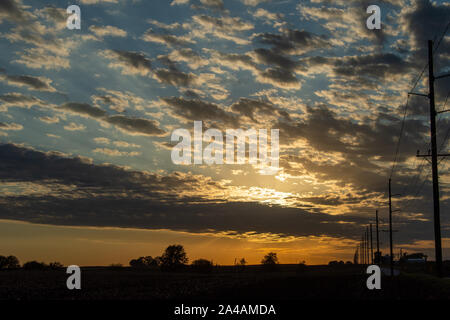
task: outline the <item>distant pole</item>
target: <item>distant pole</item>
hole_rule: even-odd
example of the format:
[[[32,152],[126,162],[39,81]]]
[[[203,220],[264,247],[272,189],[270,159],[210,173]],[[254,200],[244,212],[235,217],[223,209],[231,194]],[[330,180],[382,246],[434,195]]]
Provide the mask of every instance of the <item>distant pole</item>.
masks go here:
[[[359,258],[360,264],[363,264],[363,252],[362,239],[360,242],[360,254]]]
[[[370,248],[371,264],[373,264],[374,263],[373,258],[374,258],[373,253],[373,244],[372,229],[372,225],[370,222]]]
[[[434,82],[435,81],[433,63],[433,41],[429,40],[428,43],[429,87],[430,111],[430,122],[431,140],[432,162],[433,195],[434,211],[434,223],[435,245],[436,269],[438,277],[442,277],[442,255],[441,238],[440,215],[439,192],[438,170],[437,157],[436,127],[436,114],[435,105]]]
[[[393,276],[394,263],[393,256],[393,248],[392,229],[392,210],[391,191],[391,179],[389,179],[389,228],[390,248],[390,266],[391,276]]]
[[[363,263],[365,266],[366,262],[366,258],[365,247],[365,239],[364,234],[362,238],[363,252]]]
[[[364,233],[364,237],[366,248],[366,264],[369,264],[368,255],[368,248],[367,233],[367,226]]]
[[[378,214],[378,210],[376,210],[376,236],[377,250],[378,264],[380,264],[381,263],[380,258],[381,258],[379,248],[379,229]]]

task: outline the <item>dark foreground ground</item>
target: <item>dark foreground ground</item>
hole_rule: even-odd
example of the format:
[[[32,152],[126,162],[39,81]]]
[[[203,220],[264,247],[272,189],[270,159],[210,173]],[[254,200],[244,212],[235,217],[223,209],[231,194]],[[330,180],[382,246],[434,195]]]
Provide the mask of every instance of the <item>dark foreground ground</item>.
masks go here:
[[[358,266],[345,266],[338,268],[323,266],[309,267],[305,270],[297,270],[295,266],[282,266],[278,271],[266,272],[256,267],[249,266],[243,271],[225,267],[219,267],[209,274],[202,274],[189,272],[179,273],[166,273],[155,270],[137,270],[129,268],[82,268],[82,290],[67,290],[66,285],[67,275],[64,270],[6,270],[0,272],[0,300],[109,300],[113,299],[128,300],[166,300],[173,299],[184,301],[207,301],[227,299],[240,300],[268,300],[289,301],[301,299],[414,299],[450,299],[450,279],[438,279],[430,275],[418,273],[403,273],[393,279],[382,277],[381,290],[368,290],[366,286],[367,276],[364,269]]]

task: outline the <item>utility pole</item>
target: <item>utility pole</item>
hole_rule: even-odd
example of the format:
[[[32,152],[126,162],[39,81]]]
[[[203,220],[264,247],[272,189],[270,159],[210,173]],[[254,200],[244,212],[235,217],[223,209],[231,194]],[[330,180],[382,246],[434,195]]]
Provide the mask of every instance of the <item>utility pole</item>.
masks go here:
[[[429,40],[428,42],[429,76],[429,88],[430,110],[430,122],[431,138],[432,160],[433,195],[434,209],[434,224],[435,242],[436,270],[439,277],[442,277],[442,253],[441,240],[440,217],[439,190],[438,174],[437,155],[436,128],[436,112],[435,108],[434,85],[433,49],[433,41]]]
[[[376,210],[376,236],[377,250],[378,264],[382,263],[381,262],[381,255],[379,249],[379,227],[378,214],[378,210]]]
[[[390,249],[390,266],[391,276],[393,276],[393,263],[394,265],[393,256],[393,249],[392,230],[392,210],[391,191],[391,177],[389,180],[389,229]]]
[[[367,264],[371,263],[370,262],[370,251],[369,234],[369,228],[370,227],[366,226],[366,235],[367,251]]]
[[[361,238],[360,245],[360,263],[363,264],[364,264],[364,260],[363,249],[363,243]]]
[[[373,249],[373,245],[372,228],[372,223],[370,223],[370,250],[371,262],[372,266],[374,262]]]
[[[366,248],[366,244],[365,233],[363,236],[363,241],[364,257],[364,263],[366,266],[367,262],[367,255]]]
[[[370,264],[369,263],[368,254],[368,248],[367,233],[367,226],[364,234],[365,247],[365,251],[366,265]]]
[[[439,188],[438,167],[437,158],[441,156],[445,157],[450,156],[450,154],[438,154],[436,136],[436,118],[437,114],[450,111],[450,110],[442,110],[436,113],[435,104],[435,98],[434,81],[443,78],[450,77],[450,74],[446,74],[434,77],[433,45],[433,41],[428,39],[428,56],[429,78],[429,95],[410,92],[410,94],[428,97],[430,102],[430,127],[431,149],[432,178],[433,180],[433,196],[434,218],[435,251],[436,266],[436,270],[438,277],[443,277],[442,264],[442,249],[441,238],[440,215],[440,203]],[[430,154],[426,155],[420,155],[418,150],[417,157],[430,157]]]

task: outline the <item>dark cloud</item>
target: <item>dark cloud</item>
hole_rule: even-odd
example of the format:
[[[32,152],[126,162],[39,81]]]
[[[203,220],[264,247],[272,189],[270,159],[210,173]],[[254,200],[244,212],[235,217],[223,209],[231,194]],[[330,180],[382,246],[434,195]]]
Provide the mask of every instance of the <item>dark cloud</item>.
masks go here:
[[[200,0],[201,5],[205,6],[206,7],[223,10],[224,8],[224,4],[222,0]]]
[[[150,29],[145,32],[145,34],[141,37],[144,41],[157,43],[164,44],[171,47],[172,46],[187,46],[192,41],[188,41],[185,37],[171,34],[163,33],[156,33],[152,30]]]
[[[1,1],[0,2],[0,20],[3,16],[4,17],[10,20],[18,23],[23,22],[27,20],[25,13],[14,0],[3,0]]]
[[[190,121],[216,121],[222,124],[233,126],[233,127],[238,126],[239,120],[232,114],[227,112],[220,108],[215,104],[206,102],[196,99],[192,100],[188,100],[183,98],[173,97],[163,98],[162,100],[172,107],[176,115]]]
[[[116,58],[120,61],[132,67],[137,70],[143,70],[144,72],[148,72],[152,70],[151,66],[151,62],[150,59],[146,58],[145,54],[140,52],[122,51],[118,50],[114,50],[112,51],[116,54]]]
[[[84,115],[94,118],[101,118],[105,116],[107,112],[100,108],[84,103],[69,102],[61,105],[59,108],[60,109],[66,110],[77,114]]]
[[[157,122],[153,120],[142,119],[138,118],[133,118],[121,115],[113,115],[115,116],[110,116],[104,119],[109,123],[114,124],[114,125],[130,134],[135,135],[146,135],[153,136],[162,135],[166,132],[159,128]]]
[[[372,192],[384,192],[386,185],[386,179],[398,137],[401,119],[385,113],[379,113],[376,119],[372,120],[368,118],[358,123],[349,118],[342,118],[325,106],[307,107],[307,115],[305,121],[299,122],[279,121],[278,126],[280,130],[280,140],[289,145],[293,140],[305,139],[311,147],[322,153],[340,153],[345,160],[333,164],[325,163],[319,163],[312,161],[307,156],[294,159],[290,156],[285,157],[286,162],[293,162],[298,161],[302,163],[306,171],[318,175],[318,179],[340,181],[344,185],[351,182],[359,191],[363,189]],[[417,149],[423,147],[423,142],[429,130],[422,120],[409,119],[405,120],[404,134],[398,160],[400,164],[399,171],[403,170],[402,165],[408,157],[414,156]],[[406,185],[407,181],[406,177],[402,179],[398,179],[397,183]],[[289,173],[295,174],[295,169],[291,172],[288,168]],[[386,167],[379,164],[386,163]]]
[[[5,181],[26,183],[30,182],[56,188],[53,194],[26,196],[0,196],[0,218],[61,225],[100,226],[131,227],[149,229],[166,229],[202,232],[209,230],[224,231],[233,231],[239,234],[251,231],[262,233],[267,232],[298,236],[323,235],[349,237],[359,234],[359,227],[338,223],[343,217],[330,216],[319,212],[308,212],[303,209],[268,206],[252,202],[233,202],[209,199],[203,196],[179,196],[183,190],[202,189],[206,193],[223,188],[214,182],[201,177],[176,173],[166,176],[127,170],[110,165],[96,165],[79,158],[67,158],[55,153],[45,153],[9,144],[0,146],[0,180]],[[361,219],[354,216],[347,216],[346,221],[359,223]],[[70,187],[68,192],[63,186]]]
[[[181,86],[185,87],[189,86],[194,82],[195,82],[196,77],[192,74],[188,74],[183,72],[176,69],[159,69],[155,71],[155,75],[157,79],[166,84],[172,85],[175,86]]]
[[[281,111],[271,103],[266,101],[250,99],[245,98],[241,98],[238,102],[234,103],[231,107],[232,110],[252,120],[252,121],[256,121],[255,114],[259,113],[265,116],[276,115],[280,115]]]
[[[115,125],[116,127],[129,134],[134,135],[142,135],[157,136],[162,135],[166,132],[159,128],[157,121],[145,119],[128,117],[123,115],[108,115],[107,112],[100,108],[89,104],[83,103],[69,102],[61,105],[56,109],[67,111],[84,116],[86,116]],[[106,103],[108,100],[102,100]]]
[[[12,106],[17,107],[22,107],[29,108],[35,105],[43,107],[45,104],[43,101],[33,96],[25,95],[24,95],[20,93],[16,93],[12,92],[14,93],[9,93],[1,95],[0,96],[0,106],[4,106],[8,107]]]
[[[297,63],[285,56],[274,51],[260,48],[255,50],[256,58],[259,63],[262,63],[270,65],[274,65],[280,68],[287,70],[292,70],[296,68],[297,64]]]
[[[312,73],[324,71],[321,67],[326,66],[331,67],[332,75],[342,80],[347,82],[351,81],[359,86],[357,88],[375,89],[382,85],[385,81],[390,80],[402,74],[406,74],[414,70],[417,65],[404,59],[398,55],[390,53],[372,53],[364,55],[356,56],[332,57],[325,57],[317,56],[305,58],[299,62],[307,71]]]
[[[258,34],[256,37],[257,40],[262,43],[271,45],[273,50],[281,53],[288,54],[298,54],[307,52],[315,49],[324,48],[330,46],[326,37],[317,35],[313,33],[303,30],[284,29],[281,34],[265,33]]]
[[[0,80],[2,80],[10,84],[20,86],[26,86],[33,90],[44,91],[57,91],[50,84],[51,81],[43,81],[47,79],[45,79],[37,77],[25,75],[3,75],[5,76],[0,75]]]

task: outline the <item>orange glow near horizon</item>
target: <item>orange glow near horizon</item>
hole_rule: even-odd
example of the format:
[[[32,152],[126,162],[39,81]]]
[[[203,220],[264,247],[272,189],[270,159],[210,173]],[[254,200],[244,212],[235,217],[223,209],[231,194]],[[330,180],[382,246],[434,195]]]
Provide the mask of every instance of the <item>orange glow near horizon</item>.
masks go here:
[[[276,235],[267,234],[257,235],[251,233],[236,235],[229,233],[204,233],[200,234],[167,230],[151,230],[116,228],[76,227],[60,226],[36,224],[7,220],[0,220],[0,240],[2,244],[1,255],[16,255],[22,263],[33,260],[46,262],[59,261],[65,265],[74,264],[82,266],[104,266],[119,262],[126,267],[131,259],[146,255],[159,256],[169,244],[182,244],[185,248],[190,261],[200,258],[206,258],[220,265],[233,265],[235,260],[245,258],[248,264],[259,264],[263,256],[270,251],[276,252],[281,263],[289,264],[304,261],[308,264],[325,264],[332,260],[353,260],[355,244],[353,240],[312,237],[296,238],[292,237],[280,238]]]

